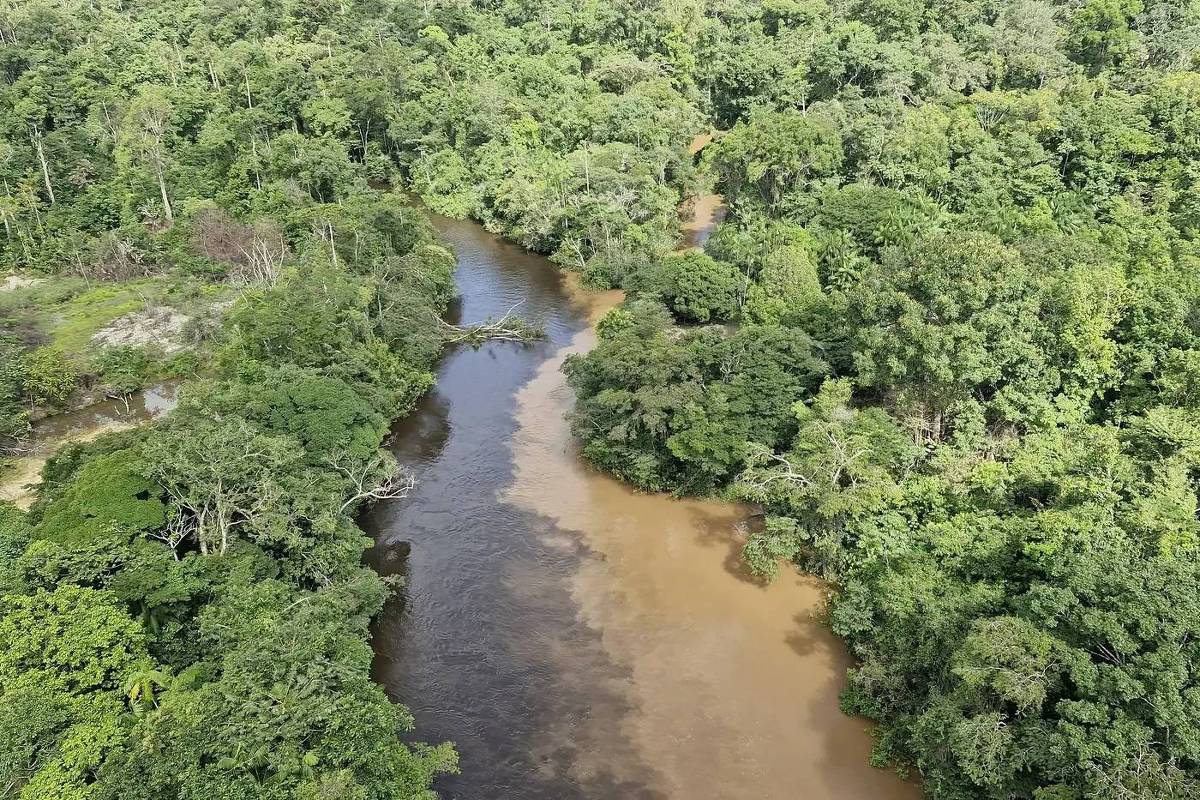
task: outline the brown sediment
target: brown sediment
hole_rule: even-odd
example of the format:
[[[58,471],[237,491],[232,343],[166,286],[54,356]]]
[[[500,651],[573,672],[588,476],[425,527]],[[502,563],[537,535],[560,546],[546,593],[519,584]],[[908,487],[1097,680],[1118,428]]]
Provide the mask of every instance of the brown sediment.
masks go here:
[[[724,220],[727,208],[721,195],[704,191],[687,199],[684,205],[680,210],[682,239],[677,250],[702,249],[713,229]],[[688,152],[694,156],[714,140],[717,132],[708,132],[695,136],[689,145]]]
[[[548,262],[489,235],[477,225],[433,217],[458,256],[456,321],[492,317],[527,299],[530,312],[546,315],[546,340],[518,348],[494,343],[456,350],[440,362],[436,388],[394,432],[393,451],[418,476],[414,492],[402,502],[379,505],[364,521],[377,540],[367,559],[380,573],[404,575],[405,587],[374,621],[375,678],[414,714],[417,730],[426,741],[454,740],[462,760],[462,775],[439,778],[437,789],[462,800],[794,800],[917,800],[920,789],[870,765],[870,722],[842,715],[837,704],[850,658],[822,621],[826,586],[789,569],[770,587],[755,582],[741,567],[739,529],[749,510],[737,505],[637,493],[584,463],[564,417],[574,401],[560,369],[566,356],[594,346],[593,324],[623,297],[620,292],[586,293],[575,275],[564,276]]]
[[[715,133],[710,131],[695,135],[689,145],[688,150],[689,154],[694,156],[698,153],[706,146],[714,140]]]
[[[679,250],[697,249],[701,248],[716,225],[723,221],[726,213],[726,207],[722,196],[714,193],[703,193],[690,198],[679,227],[683,235]]]
[[[583,312],[590,325],[594,326],[607,312],[619,304],[626,298],[623,290],[615,289],[604,291],[594,291],[587,288],[583,283],[580,272],[563,272],[562,277],[563,285],[567,295],[572,303]],[[594,332],[589,331],[585,332],[591,334],[594,342]],[[565,358],[564,352],[557,354]]]
[[[544,364],[518,395],[517,430],[511,442],[515,476],[505,499],[554,522],[555,529],[575,532],[592,555],[581,563],[571,586],[583,620],[598,632],[604,649],[628,675],[615,690],[627,698],[631,710],[619,725],[644,764],[652,765],[661,795],[689,800],[740,798],[827,800],[905,800],[921,797],[919,789],[890,772],[868,766],[871,738],[869,722],[843,715],[837,702],[850,657],[821,620],[826,589],[820,581],[787,568],[773,585],[763,586],[746,573],[741,563],[739,529],[749,510],[739,505],[639,493],[585,465],[564,419],[573,401],[560,367],[568,354],[588,351],[596,339],[588,328]],[[568,278],[567,288],[593,321],[619,300],[620,294],[588,295]],[[571,767],[583,775],[615,765],[588,763],[585,758]]]
[[[111,398],[74,410],[46,417],[34,423],[33,434],[23,454],[10,460],[8,466],[0,470],[0,501],[10,502],[27,510],[35,498],[43,466],[56,453],[67,445],[93,440],[103,434],[132,428],[163,415],[175,407],[178,381],[167,381],[131,395],[128,402]]]
[[[26,510],[31,506],[35,498],[37,485],[41,483],[41,472],[48,459],[68,444],[90,441],[105,433],[129,429],[137,425],[133,422],[119,422],[115,420],[108,420],[85,432],[67,436],[37,449],[35,453],[18,457],[12,460],[11,465],[0,477],[0,501],[6,501]]]

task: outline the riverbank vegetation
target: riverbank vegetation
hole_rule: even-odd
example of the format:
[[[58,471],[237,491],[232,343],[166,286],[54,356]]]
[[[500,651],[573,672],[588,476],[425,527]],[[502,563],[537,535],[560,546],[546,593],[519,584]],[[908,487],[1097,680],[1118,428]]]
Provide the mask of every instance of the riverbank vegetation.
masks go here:
[[[167,359],[188,376],[179,408],[164,422],[65,448],[46,465],[36,500],[27,514],[0,503],[0,796],[28,800],[176,800],[180,798],[427,798],[433,775],[456,767],[453,749],[410,742],[411,717],[370,680],[367,628],[389,588],[360,561],[368,541],[352,518],[365,503],[404,495],[411,482],[380,443],[431,382],[430,367],[444,345],[439,318],[453,295],[453,261],[422,214],[388,190],[374,139],[354,150],[346,93],[370,83],[353,78],[369,59],[355,18],[334,7],[217,6],[200,2],[98,3],[65,1],[22,3],[0,10],[0,175],[3,179],[4,269],[17,271],[0,296],[6,331],[0,342],[0,434],[9,448],[20,441],[30,409],[66,402],[84,375],[124,393],[152,378]],[[151,349],[122,337],[130,328],[171,329],[181,346]]]
[[[70,351],[110,323],[122,292],[139,280],[208,288],[238,299],[202,330],[198,380],[168,424],[70,449],[50,464],[31,513],[1,512],[0,785],[19,798],[419,797],[450,751],[396,743],[409,718],[367,680],[366,621],[382,600],[381,581],[358,566],[364,539],[348,517],[361,501],[403,492],[405,480],[378,448],[388,421],[410,407],[447,335],[435,318],[449,298],[451,259],[393,187],[408,186],[436,211],[469,217],[632,299],[601,322],[599,347],[567,365],[579,399],[573,422],[589,459],[645,489],[732,493],[763,504],[766,525],[745,544],[748,564],[768,578],[785,558],[835,581],[830,620],[858,657],[844,706],[882,721],[877,759],[916,768],[934,799],[1123,800],[1200,797],[1197,477],[1200,431],[1197,215],[1200,14],[1175,0],[796,1],[203,3],[192,0],[39,0],[0,10],[0,172],[4,189],[2,270],[93,284],[40,301],[80,305],[65,330],[12,323],[0,343],[0,436],[18,437],[30,400],[61,402],[83,368]],[[731,213],[701,253],[676,254],[679,204],[714,179]],[[709,128],[721,132],[695,162],[687,144]],[[130,381],[132,353],[111,371]]]
[[[749,566],[769,578],[785,558],[836,581],[830,620],[860,660],[844,698],[845,709],[883,721],[877,758],[914,766],[932,798],[1184,798],[1200,796],[1196,714],[1200,574],[1194,441],[1200,426],[1194,378],[1198,339],[1195,220],[1200,75],[1194,72],[1200,22],[1193,7],[1171,4],[1059,4],[1024,1],[991,5],[731,3],[712,10],[689,43],[721,50],[696,62],[739,68],[709,76],[692,70],[713,119],[728,130],[704,155],[731,207],[728,223],[709,240],[708,257],[662,258],[627,282],[638,298],[603,321],[596,351],[567,365],[579,399],[573,422],[590,459],[646,489],[722,490],[762,504],[768,517],[744,548]],[[734,320],[741,327],[676,327]],[[671,58],[665,41],[651,57]]]

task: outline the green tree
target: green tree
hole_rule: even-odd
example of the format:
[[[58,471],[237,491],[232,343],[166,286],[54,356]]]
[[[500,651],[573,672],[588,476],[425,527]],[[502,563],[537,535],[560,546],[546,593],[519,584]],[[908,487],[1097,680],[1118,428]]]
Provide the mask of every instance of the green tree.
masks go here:
[[[144,459],[146,476],[162,487],[168,498],[168,515],[173,531],[170,543],[175,547],[186,541],[195,543],[202,554],[225,555],[238,539],[281,535],[287,527],[299,521],[285,482],[290,478],[304,480],[300,461],[304,453],[291,438],[258,433],[243,419],[167,428],[144,443],[139,454]]]
[[[1040,413],[1055,386],[1056,375],[1047,360],[1047,331],[1041,317],[1042,300],[1032,274],[1018,253],[986,235],[963,233],[926,237],[905,248],[888,253],[880,263],[871,265],[848,296],[848,328],[854,332],[854,361],[860,386],[896,390],[903,411],[916,413],[919,437],[939,441],[946,435],[949,418],[984,396],[988,410],[1005,420],[1020,421]]]
[[[76,387],[77,371],[61,350],[49,346],[25,352],[22,356],[22,363],[20,368],[22,373],[21,383],[27,402],[32,406],[46,404],[59,404],[66,400]]]
[[[121,151],[131,167],[136,165],[150,174],[159,192],[163,215],[168,225],[173,221],[174,215],[166,178],[170,162],[168,138],[172,133],[174,108],[164,87],[146,86],[130,102],[120,139]]]
[[[733,265],[718,261],[701,252],[691,251],[665,257],[649,293],[661,296],[674,313],[682,320],[702,323],[727,321],[737,317],[744,299],[747,281],[742,273]]]
[[[752,114],[748,123],[738,126],[722,139],[713,158],[723,186],[734,195],[752,197],[763,204],[770,214],[785,213],[794,198],[802,192],[838,174],[844,156],[841,134],[833,120],[824,114],[812,113],[781,112]]]

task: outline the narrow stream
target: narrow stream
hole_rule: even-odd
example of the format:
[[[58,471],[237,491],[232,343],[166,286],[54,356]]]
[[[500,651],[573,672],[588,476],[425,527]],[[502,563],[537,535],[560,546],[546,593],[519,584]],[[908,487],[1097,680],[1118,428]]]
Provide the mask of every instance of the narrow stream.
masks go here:
[[[544,323],[548,338],[529,347],[497,342],[449,353],[441,363],[436,387],[395,431],[394,452],[417,476],[409,498],[377,507],[363,522],[377,540],[367,559],[383,574],[404,574],[407,583],[374,623],[375,678],[414,712],[420,740],[456,742],[463,774],[438,781],[441,796],[474,800],[600,798],[903,800],[921,797],[918,788],[868,764],[869,724],[840,714],[837,697],[848,661],[843,648],[819,621],[823,588],[816,580],[790,572],[766,589],[748,578],[740,566],[738,531],[747,510],[733,505],[639,494],[588,467],[578,457],[564,417],[572,398],[559,368],[566,355],[592,346],[591,323],[619,297],[582,293],[550,263],[491,236],[474,223],[435,218],[436,225],[458,254],[459,319],[470,322],[502,314],[523,299],[520,312]]]
[[[23,453],[12,460],[11,466],[0,474],[0,500],[12,502],[22,508],[28,508],[34,497],[34,488],[40,480],[41,471],[47,460],[66,444],[87,441],[107,432],[126,429],[162,417],[177,405],[180,380],[167,380],[132,393],[127,401],[117,398],[110,398],[76,409],[55,414],[35,422]]]

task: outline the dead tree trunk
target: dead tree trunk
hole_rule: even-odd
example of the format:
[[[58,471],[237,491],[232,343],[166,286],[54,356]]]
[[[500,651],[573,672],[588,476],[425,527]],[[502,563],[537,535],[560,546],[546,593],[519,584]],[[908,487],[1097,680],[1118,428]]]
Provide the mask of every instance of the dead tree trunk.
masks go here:
[[[35,126],[31,125],[31,139],[35,147],[36,153],[40,164],[45,186],[50,204],[54,205],[56,200],[48,168],[48,164],[43,147],[41,131]]]
[[[521,342],[529,342],[543,337],[545,333],[542,329],[523,320],[513,314],[519,303],[498,319],[489,319],[481,323],[464,326],[453,325],[438,318],[442,331],[444,344],[468,343],[476,346],[490,340]]]

